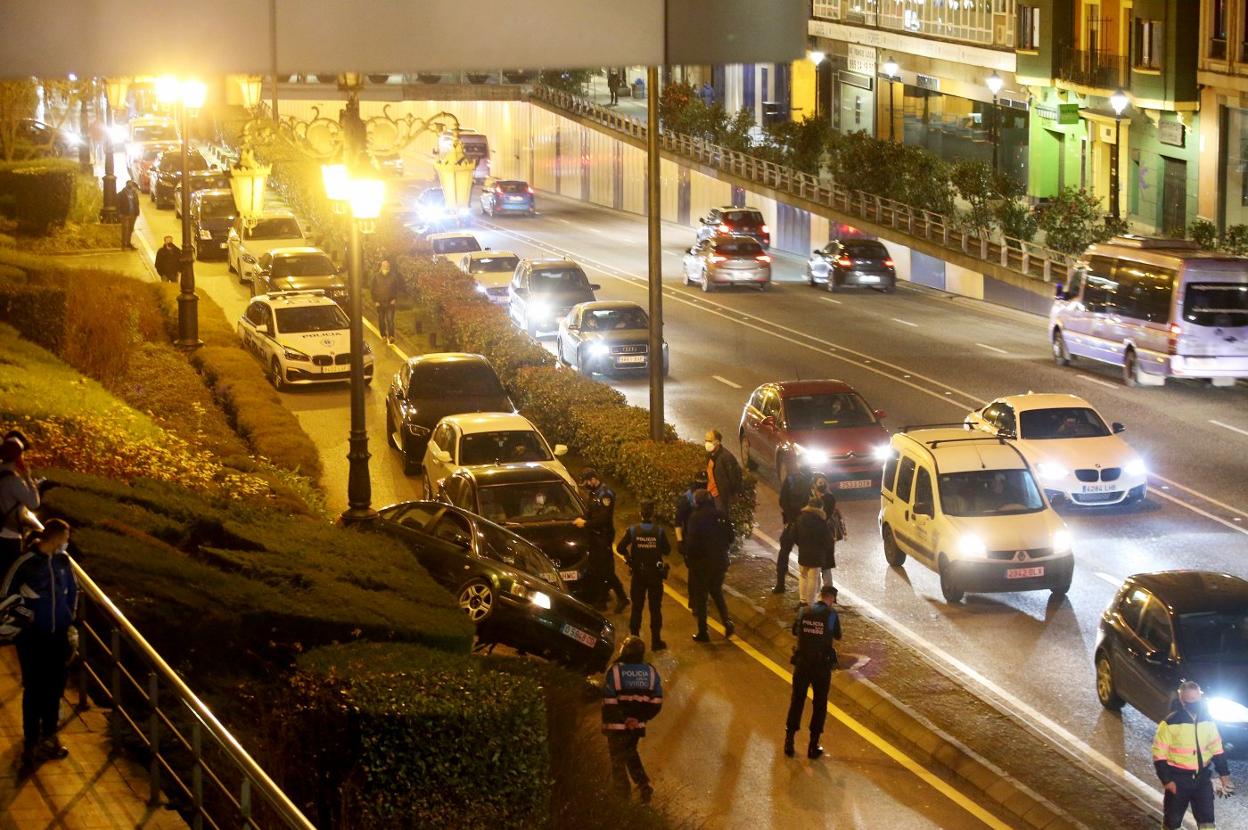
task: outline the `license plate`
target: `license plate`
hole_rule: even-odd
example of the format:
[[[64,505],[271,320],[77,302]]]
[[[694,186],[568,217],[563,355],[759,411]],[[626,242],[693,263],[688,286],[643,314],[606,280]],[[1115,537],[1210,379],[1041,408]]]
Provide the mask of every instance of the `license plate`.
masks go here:
[[[1115,485],[1111,484],[1089,484],[1087,485],[1083,485],[1082,490],[1085,493],[1100,493],[1111,492],[1115,489]]]
[[[640,364],[645,362],[647,356],[641,355],[626,355],[624,356],[620,356],[616,358],[617,362],[623,364]]]
[[[560,571],[559,575],[562,580],[566,582],[577,581],[579,578],[579,572],[572,570],[570,571]]]
[[[587,646],[592,647],[596,645],[596,638],[584,631],[569,624],[562,624],[561,633]]]
[[[862,489],[871,487],[874,482],[870,479],[866,479],[864,480],[860,480],[842,481],[838,483],[838,489]]]
[[[507,196],[507,202],[518,203],[523,201],[523,197],[519,196]]]
[[[859,275],[857,278],[859,282],[863,283],[872,284],[880,282],[880,277],[875,275]]]
[[[1019,568],[1011,568],[1006,571],[1006,575],[1007,579],[1022,579],[1040,577],[1044,575],[1045,570],[1043,566]]]

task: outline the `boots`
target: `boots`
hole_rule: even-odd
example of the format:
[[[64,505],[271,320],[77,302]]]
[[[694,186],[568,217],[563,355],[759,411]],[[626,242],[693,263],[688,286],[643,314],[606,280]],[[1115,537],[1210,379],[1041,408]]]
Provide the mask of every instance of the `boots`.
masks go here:
[[[651,646],[651,651],[662,651],[666,649],[668,644],[656,635],[652,637]]]
[[[794,737],[795,733],[790,730],[786,730],[784,749],[784,754],[790,758],[794,757],[795,753]]]
[[[819,743],[819,733],[811,733],[807,753],[807,757],[812,760],[819,758],[823,754],[824,750]]]

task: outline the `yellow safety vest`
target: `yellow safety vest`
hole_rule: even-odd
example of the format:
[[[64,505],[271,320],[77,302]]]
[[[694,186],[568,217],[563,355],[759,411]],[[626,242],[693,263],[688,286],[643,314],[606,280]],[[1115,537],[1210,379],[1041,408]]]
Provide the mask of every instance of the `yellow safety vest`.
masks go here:
[[[1194,773],[1199,772],[1197,747],[1199,746],[1199,760],[1206,768],[1215,757],[1223,753],[1223,746],[1216,723],[1210,720],[1201,719],[1198,723],[1193,723],[1185,712],[1180,710],[1159,722],[1152,750],[1154,762],[1162,761],[1177,769]],[[1176,719],[1183,718],[1184,722],[1169,723],[1171,717]]]

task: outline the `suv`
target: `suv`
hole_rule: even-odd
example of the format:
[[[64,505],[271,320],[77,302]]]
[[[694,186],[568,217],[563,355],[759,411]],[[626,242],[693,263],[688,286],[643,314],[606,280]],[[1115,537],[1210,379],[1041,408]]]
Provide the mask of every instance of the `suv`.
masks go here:
[[[725,206],[711,209],[706,216],[701,219],[696,238],[699,242],[718,236],[744,235],[754,238],[765,249],[770,248],[770,233],[762,213],[758,209],[750,207]]]
[[[942,594],[949,603],[959,603],[967,591],[988,593],[1047,589],[1059,596],[1069,591],[1074,565],[1070,533],[1047,501],[1022,453],[1005,439],[941,425],[922,428],[906,428],[893,436],[882,477],[879,522],[887,564],[900,568],[909,555],[939,574]]]
[[[524,180],[487,179],[482,186],[479,199],[482,214],[492,217],[500,213],[521,213],[531,216],[536,214],[535,200],[533,188]]]
[[[294,290],[321,289],[329,297],[344,308],[348,297],[348,286],[340,270],[323,250],[316,247],[277,248],[261,255],[257,262],[258,269],[251,284],[253,296],[266,293]]]
[[[285,208],[266,209],[254,226],[248,227],[242,216],[236,217],[227,237],[227,262],[230,272],[238,274],[240,283],[251,282],[259,268],[258,258],[265,253],[279,248],[300,247],[308,244],[303,231],[293,212]]]
[[[253,298],[238,323],[238,332],[245,348],[259,360],[266,370],[274,387],[279,390],[288,386],[347,381],[350,377],[349,321],[342,309],[321,290],[275,292]],[[374,360],[370,347],[364,344],[364,373],[366,383],[371,383],[374,370]]]
[[[524,259],[514,272],[509,291],[509,314],[515,322],[532,336],[536,337],[545,332],[554,332],[558,330],[560,320],[566,316],[574,305],[596,300],[594,292],[600,289],[601,285],[589,283],[584,272],[578,264],[570,259],[552,258],[548,259]]]

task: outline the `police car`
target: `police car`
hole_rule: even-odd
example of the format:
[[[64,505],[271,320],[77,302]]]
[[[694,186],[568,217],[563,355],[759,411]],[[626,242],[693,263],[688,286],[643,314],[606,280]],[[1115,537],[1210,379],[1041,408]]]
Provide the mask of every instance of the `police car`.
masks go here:
[[[339,305],[322,290],[281,291],[260,295],[252,299],[238,323],[238,332],[244,347],[260,361],[275,388],[281,390],[288,386],[348,381],[350,374],[349,320]],[[364,344],[364,375],[366,383],[371,383],[374,370],[374,358],[369,346]]]

